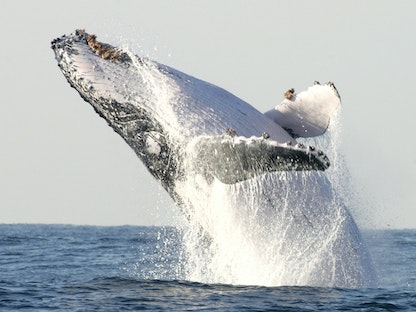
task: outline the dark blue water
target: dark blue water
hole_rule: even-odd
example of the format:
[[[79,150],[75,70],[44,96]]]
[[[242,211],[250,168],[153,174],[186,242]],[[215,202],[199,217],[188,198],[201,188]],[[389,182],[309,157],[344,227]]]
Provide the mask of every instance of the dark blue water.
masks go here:
[[[373,311],[416,311],[416,230],[366,231],[364,235],[373,255],[379,277],[379,287],[375,289],[347,289],[304,287],[273,287],[202,284],[184,280],[186,268],[180,266],[181,232],[173,228],[149,227],[109,227],[46,225],[0,225],[0,311],[45,311],[49,310],[70,311],[113,311],[136,310],[167,311]]]

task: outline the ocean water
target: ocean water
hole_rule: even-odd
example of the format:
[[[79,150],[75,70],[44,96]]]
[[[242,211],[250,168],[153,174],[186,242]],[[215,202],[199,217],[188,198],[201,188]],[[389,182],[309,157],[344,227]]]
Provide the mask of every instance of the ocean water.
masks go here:
[[[416,311],[416,230],[373,230],[364,232],[364,238],[370,250],[377,270],[379,286],[371,289],[353,289],[295,286],[273,287],[198,283],[186,279],[187,269],[181,262],[183,258],[181,245],[183,237],[181,230],[171,227],[140,227],[132,226],[110,227],[59,225],[13,225],[1,224],[0,229],[0,311],[46,311],[50,310],[67,311],[113,311],[136,310],[163,311]]]

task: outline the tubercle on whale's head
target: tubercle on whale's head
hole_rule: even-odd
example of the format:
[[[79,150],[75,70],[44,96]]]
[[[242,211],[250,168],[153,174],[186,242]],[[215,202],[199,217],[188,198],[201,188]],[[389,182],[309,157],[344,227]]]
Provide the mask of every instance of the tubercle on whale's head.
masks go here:
[[[125,61],[130,60],[130,58],[127,53],[123,51],[108,44],[102,43],[96,40],[96,35],[93,35],[85,33],[85,30],[77,30],[78,33],[81,33],[86,35],[87,41],[89,46],[96,54],[100,56],[104,59],[107,59],[111,61]]]
[[[120,61],[124,62],[127,61],[131,61],[130,56],[124,51],[120,49],[109,44],[98,41],[96,35],[87,33],[84,29],[77,29],[73,35],[79,40],[84,40],[88,45],[94,53],[102,57],[103,59],[113,61]],[[57,44],[69,37],[65,36],[55,39],[51,42],[52,48],[55,50],[58,45]]]

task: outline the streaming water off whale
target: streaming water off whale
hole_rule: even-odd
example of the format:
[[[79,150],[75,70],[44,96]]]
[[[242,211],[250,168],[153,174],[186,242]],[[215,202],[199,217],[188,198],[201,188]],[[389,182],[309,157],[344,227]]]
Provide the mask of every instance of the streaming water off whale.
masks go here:
[[[182,226],[184,232],[182,261],[187,269],[187,280],[208,283],[218,283],[246,285],[280,286],[285,285],[335,287],[374,287],[377,283],[371,257],[346,204],[351,203],[348,171],[338,151],[341,127],[340,112],[334,117],[327,132],[323,137],[313,140],[314,144],[327,151],[333,165],[324,173],[313,171],[271,173],[232,185],[227,185],[215,180],[209,183],[190,170],[185,181],[178,182],[177,189],[183,201],[182,209],[188,217]]]

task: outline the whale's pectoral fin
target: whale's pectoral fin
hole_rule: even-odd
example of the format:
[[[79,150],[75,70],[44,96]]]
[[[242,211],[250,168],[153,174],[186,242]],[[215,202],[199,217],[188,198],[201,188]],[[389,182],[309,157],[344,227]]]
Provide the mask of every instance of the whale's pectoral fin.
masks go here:
[[[295,93],[294,89],[290,89],[284,94],[285,98],[282,103],[278,105],[273,109],[266,112],[265,115],[274,121],[290,133],[294,137],[312,137],[322,135],[328,127],[331,117],[341,103],[339,94],[333,83],[328,82],[322,86],[316,81],[314,86],[309,87],[307,91],[303,91],[298,94]]]
[[[252,178],[268,172],[279,171],[325,170],[330,166],[329,161],[322,151],[315,150],[315,147],[305,147],[301,143],[291,147],[290,143],[279,144],[275,141],[259,137],[246,138],[242,137],[232,137],[228,135],[223,135],[212,137],[199,137],[191,149],[195,157],[193,163],[195,170],[202,173],[208,177],[213,176],[222,182],[227,184],[231,184]]]

